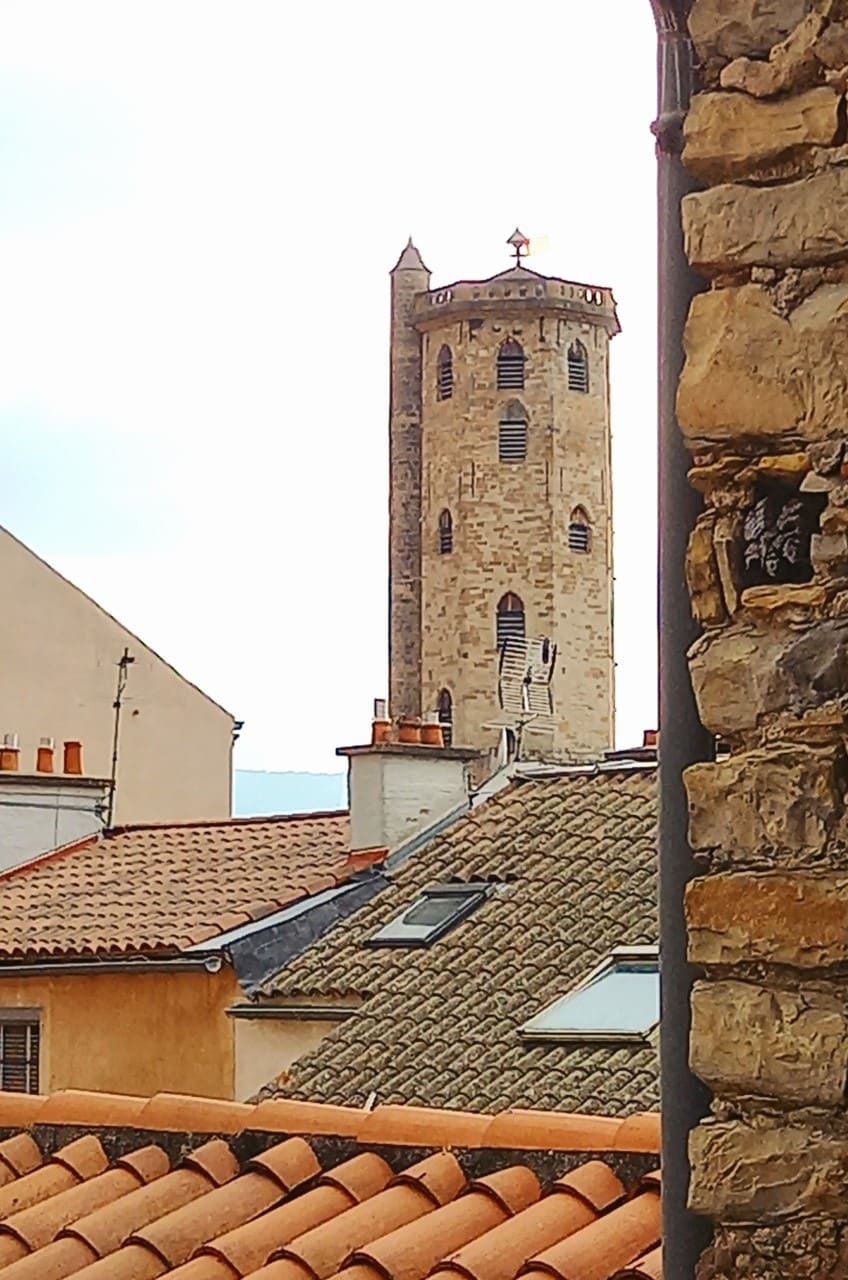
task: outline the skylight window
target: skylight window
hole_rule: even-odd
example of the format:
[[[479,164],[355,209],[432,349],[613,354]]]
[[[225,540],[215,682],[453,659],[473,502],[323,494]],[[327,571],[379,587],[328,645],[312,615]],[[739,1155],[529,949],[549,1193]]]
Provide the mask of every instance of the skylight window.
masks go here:
[[[483,881],[451,884],[439,884],[424,890],[412,905],[382,928],[366,942],[370,946],[426,947],[441,938],[478,907],[491,892],[493,886]]]
[[[658,950],[654,947],[637,947],[616,950],[576,988],[539,1013],[521,1028],[520,1035],[527,1041],[612,1042],[645,1042],[659,1021],[660,1009]]]

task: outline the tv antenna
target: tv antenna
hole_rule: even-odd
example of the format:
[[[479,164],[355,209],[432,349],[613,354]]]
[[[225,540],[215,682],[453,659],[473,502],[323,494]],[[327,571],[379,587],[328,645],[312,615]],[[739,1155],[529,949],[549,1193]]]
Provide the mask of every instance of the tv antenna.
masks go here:
[[[114,714],[113,741],[109,795],[106,823],[107,830],[112,827],[114,812],[118,762],[120,721],[124,694],[128,678],[128,667],[136,661],[126,647],[117,664],[118,671],[116,691],[116,695],[113,705]]]
[[[498,685],[498,696],[502,715],[484,727],[508,728],[514,733],[516,742],[516,758],[520,759],[523,734],[530,725],[537,730],[553,730],[555,725],[552,682],[556,664],[557,647],[546,637],[512,637],[505,638],[500,650]]]

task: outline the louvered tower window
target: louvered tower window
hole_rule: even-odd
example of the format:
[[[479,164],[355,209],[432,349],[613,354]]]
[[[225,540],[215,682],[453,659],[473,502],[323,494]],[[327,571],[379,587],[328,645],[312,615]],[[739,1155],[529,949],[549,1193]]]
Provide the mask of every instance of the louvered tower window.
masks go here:
[[[511,401],[503,411],[499,425],[499,461],[505,462],[525,461],[527,454],[527,413],[519,401]]]
[[[37,1012],[9,1010],[0,1012],[0,1090],[37,1094],[39,1090],[39,1066],[40,1026]]]
[[[451,512],[447,509],[442,511],[439,517],[439,526],[438,530],[439,544],[439,553],[442,555],[450,554],[453,550],[453,526]]]
[[[568,546],[570,551],[576,554],[587,554],[591,547],[591,527],[587,513],[583,508],[579,507],[572,512],[568,527]]]
[[[497,389],[523,389],[525,384],[525,354],[520,344],[514,340],[508,339],[502,343],[497,356]]]
[[[511,592],[504,595],[497,606],[496,629],[496,640],[498,649],[502,648],[506,641],[513,638],[523,639],[526,635],[524,606],[520,597]]]
[[[588,356],[587,350],[580,341],[575,341],[570,346],[567,354],[568,386],[570,391],[581,393],[589,393],[589,379]]]
[[[438,695],[437,709],[439,721],[441,726],[444,744],[447,748],[452,745],[453,716],[453,702],[451,692],[447,689],[442,689]]]
[[[443,345],[439,352],[437,360],[437,400],[451,399],[453,390],[453,374],[452,353],[450,347]]]

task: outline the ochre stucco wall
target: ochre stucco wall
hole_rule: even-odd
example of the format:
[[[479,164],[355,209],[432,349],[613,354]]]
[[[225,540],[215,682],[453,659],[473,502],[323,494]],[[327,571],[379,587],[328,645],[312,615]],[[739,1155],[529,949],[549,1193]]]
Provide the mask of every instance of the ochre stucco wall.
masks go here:
[[[0,978],[0,1011],[9,1008],[39,1008],[41,1016],[40,1092],[77,1088],[145,1095],[166,1091],[232,1099],[234,1090],[234,1036],[232,1020],[225,1013],[230,1004],[244,997],[231,970],[225,967],[218,973],[195,972],[121,975],[61,976],[46,978]]]
[[[115,823],[166,822],[224,819],[230,815],[232,718],[97,605],[4,530],[0,528],[0,584],[4,598],[15,606],[0,613],[0,705],[3,709],[3,731],[20,735],[21,770],[32,771],[40,737],[82,741],[85,772],[90,776],[110,777],[117,664],[126,646],[135,660],[129,671],[121,724]]]
[[[235,1019],[235,1097],[237,1101],[245,1101],[252,1097],[265,1085],[281,1076],[302,1056],[317,1046],[329,1034],[343,1024],[339,1021],[282,1018],[278,1019]]]

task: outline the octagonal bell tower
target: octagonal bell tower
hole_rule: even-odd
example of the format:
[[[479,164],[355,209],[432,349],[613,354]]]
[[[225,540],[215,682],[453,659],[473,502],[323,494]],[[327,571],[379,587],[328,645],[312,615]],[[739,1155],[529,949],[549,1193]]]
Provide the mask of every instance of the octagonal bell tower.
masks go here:
[[[410,241],[392,274],[390,621],[391,705],[395,716],[438,710],[456,745],[489,748],[497,743],[499,657],[503,642],[511,636],[546,637],[558,648],[552,684],[555,726],[540,731],[528,726],[525,742],[531,753],[579,759],[596,756],[612,745],[614,705],[609,370],[609,341],[620,330],[611,290],[538,274],[520,261],[525,240],[516,233],[516,265],[492,278],[431,289],[428,271]]]

